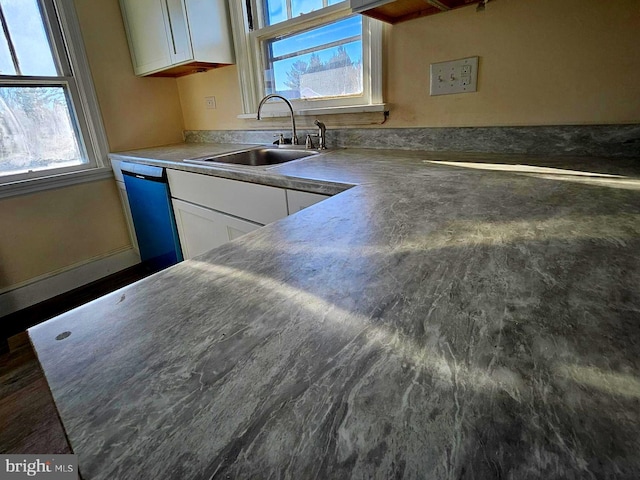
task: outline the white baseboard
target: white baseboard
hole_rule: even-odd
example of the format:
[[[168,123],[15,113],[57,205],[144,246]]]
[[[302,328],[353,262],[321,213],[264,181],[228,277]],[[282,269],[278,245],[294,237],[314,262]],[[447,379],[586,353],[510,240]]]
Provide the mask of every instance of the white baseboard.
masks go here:
[[[126,248],[67,267],[63,269],[40,276],[10,287],[0,290],[0,317],[4,316],[74,289],[119,271],[140,263],[140,258],[137,252],[132,248]]]

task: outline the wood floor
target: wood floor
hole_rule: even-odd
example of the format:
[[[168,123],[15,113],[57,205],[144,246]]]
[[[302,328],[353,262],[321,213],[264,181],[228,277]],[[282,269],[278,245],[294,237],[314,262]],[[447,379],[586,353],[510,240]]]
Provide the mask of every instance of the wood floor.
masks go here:
[[[136,266],[24,310],[0,318],[0,381],[0,454],[58,454],[73,453],[68,443],[47,384],[25,330],[32,326],[156,272],[143,266]]]
[[[0,454],[57,454],[72,453],[67,441],[45,379],[27,337],[23,333],[23,338],[13,337],[13,343],[17,344],[10,352],[0,356]]]

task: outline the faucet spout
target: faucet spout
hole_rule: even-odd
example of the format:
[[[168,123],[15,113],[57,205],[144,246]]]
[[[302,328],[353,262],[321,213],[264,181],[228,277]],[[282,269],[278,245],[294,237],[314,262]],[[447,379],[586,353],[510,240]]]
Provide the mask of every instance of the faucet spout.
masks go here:
[[[274,94],[269,94],[262,98],[258,106],[257,113],[257,120],[261,120],[261,110],[263,106],[269,99],[273,98],[277,98],[285,102],[289,109],[291,117],[292,133],[292,144],[298,145],[298,141],[292,104],[284,97],[280,95]]]

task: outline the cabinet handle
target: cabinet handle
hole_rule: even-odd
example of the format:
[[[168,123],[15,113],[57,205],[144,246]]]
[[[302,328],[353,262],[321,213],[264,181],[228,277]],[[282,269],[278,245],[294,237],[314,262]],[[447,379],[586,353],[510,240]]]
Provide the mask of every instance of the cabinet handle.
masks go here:
[[[165,4],[167,11],[168,18],[171,37],[174,54],[174,55],[178,55],[177,54],[175,39],[172,24],[171,14],[170,12],[168,0],[165,0]]]

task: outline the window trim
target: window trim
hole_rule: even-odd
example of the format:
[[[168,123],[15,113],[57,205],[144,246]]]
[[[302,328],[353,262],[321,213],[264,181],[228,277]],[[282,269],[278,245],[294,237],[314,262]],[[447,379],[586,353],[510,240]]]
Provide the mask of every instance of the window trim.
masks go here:
[[[264,95],[264,82],[261,69],[263,52],[260,46],[260,41],[298,31],[298,27],[311,28],[350,16],[352,12],[348,0],[326,8],[272,25],[248,31],[247,24],[247,2],[240,0],[230,0],[230,12],[240,87],[243,112],[237,118],[246,119],[255,119],[259,101]],[[363,57],[363,95],[334,99],[303,99],[291,100],[296,115],[312,115],[350,113],[366,111],[382,111],[386,109],[383,99],[382,78],[382,43],[384,23],[363,16],[363,51],[366,57]],[[289,115],[285,105],[277,103],[266,108],[264,117],[277,117]],[[263,16],[262,6],[259,1],[252,0],[254,11]],[[255,25],[259,19],[253,18]]]
[[[77,125],[81,151],[87,155],[88,163],[72,167],[54,168],[28,174],[9,175],[0,177],[0,198],[67,186],[112,177],[108,159],[108,144],[84,46],[83,40],[73,0],[39,0],[52,48],[53,55],[59,67],[60,77],[30,77],[0,76],[0,80],[3,84],[28,85],[48,84],[65,86],[71,99],[71,113]]]

